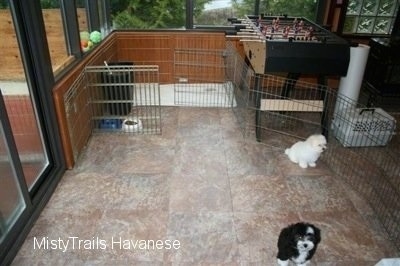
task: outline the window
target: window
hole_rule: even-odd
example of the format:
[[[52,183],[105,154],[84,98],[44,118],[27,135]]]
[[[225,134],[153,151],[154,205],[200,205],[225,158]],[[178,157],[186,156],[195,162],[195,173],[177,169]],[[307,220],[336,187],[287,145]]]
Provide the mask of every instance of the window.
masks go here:
[[[108,24],[106,17],[106,6],[104,0],[92,1],[87,1],[77,0],[76,2],[78,21],[80,40],[81,51],[84,53],[89,51],[99,44],[104,37],[109,33],[109,29]]]
[[[111,0],[110,4],[111,10],[111,16],[114,28],[118,29],[135,28],[140,29],[163,28],[181,28],[185,26],[185,22],[187,18],[185,18],[185,12],[187,1],[177,0],[152,1],[148,0],[144,1],[133,1]],[[242,17],[256,13],[255,0],[193,0],[193,19],[194,25],[229,25],[228,18],[233,17]],[[259,1],[258,13],[277,15],[286,14],[290,16],[294,16],[305,17],[311,20],[315,20],[317,7],[319,1],[315,0],[305,0],[301,1],[285,0],[278,1],[264,0]]]
[[[0,44],[0,56],[3,60],[0,66],[0,88],[4,97],[5,104],[10,122],[11,128],[15,141],[22,165],[27,186],[32,189],[48,165],[48,160],[40,125],[38,118],[38,112],[35,103],[32,99],[32,94],[27,81],[23,65],[14,25],[9,8],[0,9],[0,33],[3,37],[3,40]],[[66,55],[64,46],[59,58],[56,52],[59,48],[53,47],[53,55],[57,55],[57,59],[62,58]],[[57,22],[59,14],[55,12],[55,17],[53,26],[57,28]],[[44,12],[46,16],[53,18],[53,12]]]
[[[87,12],[86,8],[84,4],[85,3],[79,3],[82,1],[76,1],[77,14],[79,31],[80,35],[80,47],[82,52],[87,52],[93,48],[93,42],[90,41],[90,30],[88,25]]]
[[[8,233],[17,221],[26,207],[21,186],[18,179],[18,174],[16,174],[16,168],[12,156],[12,150],[10,153],[10,146],[12,145],[5,132],[8,131],[5,113],[5,108],[0,94],[0,153],[1,159],[0,163],[1,175],[0,198],[0,244],[2,243]],[[6,126],[3,125],[5,122]]]
[[[185,24],[186,1],[179,0],[151,1],[153,0],[138,1],[110,0],[111,12],[111,17],[113,21],[113,27],[118,29],[129,28],[143,29],[164,28],[182,28]]]
[[[344,23],[343,34],[366,34],[389,35],[391,32],[399,6],[399,0],[350,0],[348,4]]]
[[[195,24],[222,25],[228,25],[230,24],[227,19],[233,17],[242,18],[246,15],[252,15],[257,13],[269,15],[280,15],[285,14],[289,16],[300,17],[304,17],[309,19],[315,21],[318,1],[314,0],[295,1],[291,0],[283,0],[279,1],[263,0],[259,1],[258,12],[255,11],[255,0],[219,0],[209,1],[204,5],[203,1],[197,0],[197,10],[201,10],[196,12],[196,5],[194,15],[195,17],[194,22]]]
[[[109,17],[107,13],[109,11],[108,6],[108,2],[102,0],[98,0],[97,2],[99,19],[99,23],[101,35],[104,37],[108,34],[109,34],[111,30],[109,26]]]
[[[51,1],[41,1],[41,5],[43,17],[45,25],[46,32],[47,42],[49,49],[53,71],[54,72],[58,72],[68,64],[71,60],[68,50],[64,29],[62,15],[59,0],[53,0]]]
[[[77,58],[81,57],[81,52],[85,53],[92,49],[96,45],[109,33],[107,25],[102,23],[107,23],[105,12],[105,0],[91,1],[76,0],[75,3],[69,1],[51,0],[45,1],[40,1],[46,30],[46,34],[53,70],[56,74]],[[76,32],[76,25],[79,29],[79,33]],[[76,7],[76,12],[72,10]]]
[[[294,17],[304,17],[314,22],[316,18],[316,14],[317,6],[319,1],[315,0],[305,0],[301,1],[285,0],[274,1],[268,0],[259,0],[259,6],[255,8],[255,0],[233,0],[233,5],[237,12],[240,18],[244,15],[259,13],[259,14],[272,15],[286,15]],[[258,12],[254,11],[258,8]]]
[[[199,0],[195,1],[194,12],[193,17],[194,15],[194,25],[231,25],[227,18],[236,17],[236,10],[232,4],[232,1],[228,0],[212,1],[208,1],[208,3],[204,3],[205,1]]]
[[[273,15],[286,15],[294,17],[303,17],[315,22],[316,17],[316,13],[318,1],[314,0],[305,0],[301,1],[285,0],[275,1],[267,0],[265,1],[261,1],[259,9],[261,13],[267,14],[269,13]]]

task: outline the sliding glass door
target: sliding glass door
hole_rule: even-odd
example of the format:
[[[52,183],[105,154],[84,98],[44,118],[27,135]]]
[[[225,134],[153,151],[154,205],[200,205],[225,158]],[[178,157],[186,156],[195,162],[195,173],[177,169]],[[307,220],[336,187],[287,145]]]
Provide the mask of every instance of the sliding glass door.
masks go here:
[[[39,180],[48,165],[48,159],[40,126],[40,122],[37,116],[38,113],[25,74],[18,41],[16,41],[16,33],[11,14],[9,8],[0,9],[0,19],[2,25],[0,34],[3,36],[0,46],[0,57],[5,62],[0,65],[0,87],[2,91],[12,131],[23,168],[26,183],[30,190],[34,189],[36,184]]]
[[[2,88],[3,94],[12,132],[16,145],[23,169],[25,181],[31,191],[42,175],[48,165],[48,161],[43,139],[39,126],[40,125],[36,116],[35,107],[25,81],[18,81],[8,82],[5,84],[0,79],[0,85]]]
[[[1,36],[0,49],[0,89],[2,93],[0,99],[0,237],[0,265],[9,264],[14,257],[40,213],[50,198],[65,170],[65,166],[52,93],[52,89],[55,84],[49,49],[46,38],[46,30],[39,1],[10,0],[5,2],[0,0],[0,32]]]
[[[4,239],[8,233],[20,217],[26,208],[26,196],[27,194],[26,185],[21,182],[22,168],[20,164],[15,145],[9,126],[9,122],[6,113],[4,102],[0,90],[0,244]]]

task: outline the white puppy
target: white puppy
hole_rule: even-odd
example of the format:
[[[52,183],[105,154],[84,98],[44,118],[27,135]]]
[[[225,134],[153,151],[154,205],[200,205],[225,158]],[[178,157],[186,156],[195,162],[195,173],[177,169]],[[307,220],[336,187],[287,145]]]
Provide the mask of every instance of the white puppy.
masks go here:
[[[292,147],[285,150],[285,154],[288,155],[289,159],[294,163],[298,163],[301,168],[314,167],[316,166],[316,162],[320,156],[322,152],[326,149],[327,142],[325,137],[320,134],[315,135],[311,135],[304,141],[300,141],[291,146]]]

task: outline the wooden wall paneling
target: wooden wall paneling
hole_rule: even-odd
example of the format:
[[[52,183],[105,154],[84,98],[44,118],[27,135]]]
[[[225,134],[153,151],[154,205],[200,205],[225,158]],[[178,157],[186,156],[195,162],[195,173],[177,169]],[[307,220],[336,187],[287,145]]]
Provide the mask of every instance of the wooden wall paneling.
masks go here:
[[[117,34],[118,44],[118,57],[120,61],[132,61],[136,64],[151,64],[158,65],[160,70],[160,83],[174,83],[174,55],[175,49],[201,49],[213,51],[217,49],[225,49],[225,34],[221,33],[177,31],[172,31],[170,32],[121,32]]]
[[[175,70],[174,77],[180,77],[186,70],[186,78],[189,78],[189,82],[198,83],[223,82],[225,81],[225,76],[223,56],[223,52],[226,47],[225,35],[221,33],[192,32],[187,34],[188,35],[177,34],[174,47],[178,50],[177,54],[179,63],[175,65],[176,69]]]
[[[161,54],[165,54],[170,48],[171,36],[167,35],[159,35],[161,34],[153,35],[133,32],[131,35],[123,34],[125,35],[118,34],[118,43],[117,48],[118,52],[118,56],[121,61],[126,60],[135,60],[139,62],[144,62],[159,61]]]
[[[25,74],[20,55],[17,38],[15,32],[15,30],[9,9],[4,9],[0,11],[0,26],[1,38],[0,45],[1,53],[0,76],[0,80],[11,80],[18,81],[25,80]]]
[[[233,46],[240,56],[244,59],[246,58],[246,56],[243,42],[242,42],[240,37],[236,36],[231,36],[227,37],[226,41],[230,43],[229,44]]]
[[[86,94],[82,94],[81,97],[75,99],[75,104],[78,110],[85,112],[80,115],[78,119],[74,122],[77,126],[72,128],[77,131],[70,132],[67,118],[66,109],[64,102],[64,95],[83,71],[86,65],[104,65],[104,61],[115,61],[117,57],[116,48],[116,43],[113,34],[108,37],[97,47],[88,54],[85,58],[58,81],[53,90],[53,97],[60,130],[65,159],[67,168],[72,169],[75,163],[75,158],[82,150],[85,146],[91,134],[91,120],[90,111],[85,103],[88,101]]]
[[[61,14],[60,9],[43,9],[42,11],[45,24],[46,35],[53,68],[63,63],[69,56],[67,52],[67,49],[64,34],[62,17]]]
[[[224,74],[220,71],[223,69],[222,52],[226,49],[225,36],[223,33],[197,32],[193,32],[185,36],[179,33],[176,39],[175,47],[178,49],[182,49],[188,51],[188,58],[184,59],[188,61],[190,65],[188,71],[191,76],[197,76],[196,80],[200,80],[203,82],[212,82],[210,81],[218,82]]]
[[[221,32],[222,33],[204,32],[189,32],[184,34],[182,33],[177,33],[175,40],[175,44],[174,47],[180,49],[184,48],[191,49],[212,49],[210,50],[219,49],[225,49],[225,34]]]
[[[74,161],[75,161],[85,146],[92,133],[91,107],[88,103],[89,98],[88,91],[86,87],[85,81],[83,81],[76,96],[73,100],[73,109],[68,113],[73,114],[72,117],[67,117],[69,121],[69,131],[71,138],[72,145],[74,156]]]
[[[130,61],[138,65],[158,65],[160,73],[160,83],[169,83],[172,63],[173,59],[173,55],[171,50],[171,46],[173,42],[170,34],[151,33],[141,32],[132,32],[128,33],[118,33],[118,43],[117,47],[119,61]]]
[[[2,52],[2,64],[0,64],[0,80],[25,80],[25,76],[19,50],[18,43],[15,33],[15,29],[12,21],[11,14],[9,9],[2,9],[0,12],[0,27],[1,37],[0,48]],[[52,62],[53,70],[54,70],[63,65],[65,61],[68,61],[69,57],[63,32],[64,32],[61,14],[59,9],[44,9],[42,10],[45,23],[45,27],[49,50]],[[77,9],[78,17],[78,21],[81,29],[87,29],[86,13],[85,9],[80,8]]]
[[[74,151],[79,154],[86,144],[91,134],[90,130],[83,130],[83,134],[78,137],[77,132],[69,133],[68,123],[65,110],[64,101],[64,94],[87,65],[103,65],[105,61],[109,62],[124,61],[129,61],[138,64],[158,65],[160,69],[160,83],[174,83],[174,55],[175,49],[180,48],[191,50],[203,50],[211,53],[202,57],[201,61],[194,67],[184,66],[180,71],[185,71],[194,77],[198,76],[203,80],[219,82],[224,80],[224,71],[223,67],[222,56],[216,56],[217,51],[223,51],[226,47],[224,33],[196,32],[184,32],[176,31],[166,32],[162,32],[114,32],[109,36],[97,47],[84,57],[85,58],[57,83],[54,89],[54,97],[66,162],[68,168],[72,168],[75,162],[74,155]],[[76,99],[76,104],[79,110],[83,110],[84,114],[76,118],[77,125],[91,125],[89,110],[82,109],[87,97],[82,94],[82,98]]]
[[[69,169],[73,168],[74,162],[74,153],[69,131],[64,100],[64,95],[66,91],[72,84],[73,79],[77,77],[78,71],[74,71],[70,73],[68,78],[63,80],[63,81],[55,86],[53,93],[53,97],[58,124],[60,132],[66,166]]]

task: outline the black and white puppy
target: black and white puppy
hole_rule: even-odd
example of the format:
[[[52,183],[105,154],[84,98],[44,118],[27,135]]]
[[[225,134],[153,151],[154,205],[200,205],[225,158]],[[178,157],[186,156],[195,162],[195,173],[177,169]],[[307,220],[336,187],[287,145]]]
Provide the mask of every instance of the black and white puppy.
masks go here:
[[[281,231],[278,240],[278,253],[277,257],[278,265],[283,266],[289,265],[289,261],[294,262],[297,266],[307,265],[313,256],[317,248],[317,246],[321,240],[320,229],[313,225],[309,223],[300,222],[295,224],[290,225]]]

